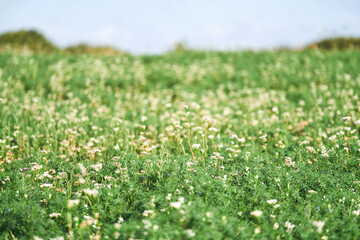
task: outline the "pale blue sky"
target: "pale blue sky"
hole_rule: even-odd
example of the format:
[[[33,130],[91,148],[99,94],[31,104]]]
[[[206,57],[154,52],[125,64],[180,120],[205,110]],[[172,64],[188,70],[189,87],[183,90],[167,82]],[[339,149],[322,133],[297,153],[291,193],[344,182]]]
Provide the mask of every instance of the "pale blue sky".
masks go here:
[[[106,0],[0,0],[0,33],[22,29],[35,29],[41,32],[52,41],[61,47],[82,42],[93,44],[109,44],[132,53],[160,53],[170,49],[177,41],[184,41],[192,48],[227,50],[250,48],[255,49],[264,49],[282,46],[300,47],[312,41],[331,36],[360,36],[360,0],[250,0],[246,1],[236,0]]]

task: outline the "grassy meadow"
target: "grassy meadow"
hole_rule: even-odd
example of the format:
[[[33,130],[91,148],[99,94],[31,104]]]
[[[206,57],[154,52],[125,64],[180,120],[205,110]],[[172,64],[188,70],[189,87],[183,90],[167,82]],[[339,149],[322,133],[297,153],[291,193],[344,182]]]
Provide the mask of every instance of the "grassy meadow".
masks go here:
[[[302,239],[360,239],[360,51],[314,51],[242,52],[189,52],[171,53],[158,56],[104,56],[53,54],[0,53],[0,239]]]

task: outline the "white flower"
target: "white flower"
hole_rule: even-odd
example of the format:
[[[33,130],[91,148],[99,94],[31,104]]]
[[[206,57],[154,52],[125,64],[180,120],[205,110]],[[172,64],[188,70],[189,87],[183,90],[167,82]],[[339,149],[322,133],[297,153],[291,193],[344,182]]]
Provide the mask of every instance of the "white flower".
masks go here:
[[[286,232],[292,232],[293,228],[294,230],[295,225],[288,221],[286,221],[284,225],[285,228],[286,226],[287,230]]]
[[[279,228],[279,224],[276,222],[273,227],[274,231],[275,230]]]
[[[295,167],[295,162],[291,160],[293,159],[290,157],[285,157],[285,165],[291,167]]]
[[[186,231],[188,236],[191,237],[193,237],[197,234],[191,229],[187,229]]]
[[[62,240],[66,239],[62,236],[58,236],[60,237],[50,238],[50,240]]]
[[[218,132],[218,129],[217,129],[213,127],[209,128],[209,131],[214,132]]]
[[[52,218],[57,218],[61,216],[61,213],[52,213],[48,215]]]
[[[213,217],[213,212],[206,212],[206,217],[211,218]]]
[[[143,212],[143,216],[147,217],[153,215],[154,212],[151,210],[146,210]]]
[[[91,165],[89,166],[94,169],[96,171],[98,171],[102,169],[102,163],[97,164]]]
[[[325,221],[314,221],[313,224],[316,228],[317,227],[318,234],[319,233],[323,232],[322,231],[323,226],[325,225]]]
[[[114,222],[114,227],[119,230],[121,228],[121,224],[117,222],[115,224]]]
[[[196,149],[200,148],[201,145],[199,144],[192,144],[192,148]]]
[[[97,196],[98,192],[98,190],[94,189],[83,189],[83,192],[91,196]]]
[[[170,202],[170,206],[174,208],[179,209],[181,207],[182,203],[180,202]]]
[[[52,177],[49,173],[48,171],[44,172],[39,178],[40,179],[42,179],[46,177],[51,179]]]
[[[264,135],[259,137],[259,139],[261,139],[266,140],[267,134]]]
[[[79,178],[79,183],[84,184],[86,181],[84,178],[80,177]]]
[[[253,211],[250,213],[252,216],[259,217],[261,216],[263,212],[259,210],[254,210],[256,211]]]
[[[194,165],[194,163],[190,162],[188,162],[186,163],[187,167],[191,167],[189,166]]]
[[[53,187],[53,184],[50,184],[46,183],[39,186],[42,188],[45,187],[49,187],[49,188]]]
[[[146,219],[141,221],[144,223],[144,227],[145,229],[149,229],[152,225],[152,224],[148,219],[147,221]]]
[[[346,122],[350,120],[352,118],[349,116],[345,116],[347,117],[344,117],[343,116],[342,121]]]
[[[86,169],[83,164],[79,163],[78,164],[78,165],[81,171],[81,173],[84,177],[86,174]]]
[[[257,234],[261,232],[261,228],[259,227],[257,228],[255,228],[254,233],[255,234]]]
[[[335,141],[336,137],[336,135],[331,135],[333,136],[329,137],[329,140],[333,142]]]
[[[313,193],[317,193],[317,192],[313,190],[309,190],[308,193],[313,194]]]
[[[360,209],[356,210],[358,211],[353,211],[352,214],[358,216],[360,215]]]
[[[356,125],[360,125],[360,119],[356,121],[355,122]]]
[[[275,199],[269,199],[271,200],[267,200],[268,205],[269,204],[273,204],[277,203],[277,200]]]
[[[74,199],[76,200],[69,199],[67,203],[67,207],[70,208],[71,208],[75,205],[77,205],[81,202],[80,201],[79,199]]]

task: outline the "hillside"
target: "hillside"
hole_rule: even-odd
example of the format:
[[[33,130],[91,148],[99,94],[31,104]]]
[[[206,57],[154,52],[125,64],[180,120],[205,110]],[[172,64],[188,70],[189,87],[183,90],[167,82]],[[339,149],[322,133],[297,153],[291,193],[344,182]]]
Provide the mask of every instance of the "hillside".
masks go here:
[[[59,49],[42,35],[36,31],[32,30],[29,31],[21,30],[22,31],[3,33],[5,34],[0,35],[0,49],[7,49],[17,51],[27,51],[43,53],[47,53],[59,51]]]

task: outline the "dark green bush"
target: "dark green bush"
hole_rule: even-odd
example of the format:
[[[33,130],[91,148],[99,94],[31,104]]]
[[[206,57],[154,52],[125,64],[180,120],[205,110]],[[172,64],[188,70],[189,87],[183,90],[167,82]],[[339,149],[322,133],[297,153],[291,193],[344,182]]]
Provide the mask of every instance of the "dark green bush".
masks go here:
[[[48,53],[51,52],[58,51],[58,48],[54,45],[41,34],[34,30],[20,30],[22,31],[3,33],[5,34],[0,35],[0,48],[5,48],[7,47],[14,50],[26,50],[43,53],[44,52]]]
[[[340,38],[332,38],[313,43],[308,46],[307,49],[313,49],[332,50],[340,50],[355,49],[359,50],[360,48],[360,38],[344,38],[338,37]]]

